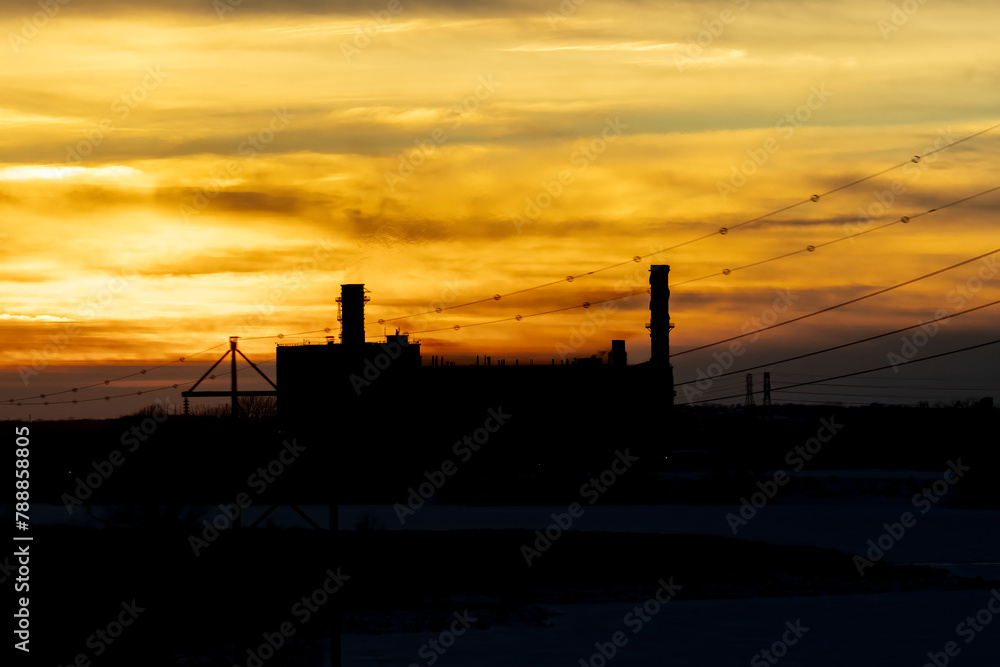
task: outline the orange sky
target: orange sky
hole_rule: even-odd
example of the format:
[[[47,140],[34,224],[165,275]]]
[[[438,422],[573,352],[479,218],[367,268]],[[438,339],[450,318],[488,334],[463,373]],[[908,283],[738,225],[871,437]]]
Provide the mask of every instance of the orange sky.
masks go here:
[[[1000,54],[995,45],[996,2],[914,3],[910,15],[898,3],[682,2],[421,2],[209,1],[127,3],[110,0],[74,0],[45,15],[35,2],[12,2],[0,7],[0,213],[0,321],[4,394],[30,396],[40,387],[82,384],[117,364],[156,364],[224,342],[229,335],[259,336],[337,327],[335,300],[342,282],[363,282],[372,290],[367,332],[382,333],[375,321],[521,289],[622,261],[752,218],[896,164],[999,122]],[[999,247],[995,224],[1000,192],[812,253],[680,287],[672,298],[675,350],[728,336],[766,310],[781,289],[795,295],[791,314],[807,312]],[[860,231],[862,211],[872,211],[876,223],[923,211],[1000,184],[1000,128],[908,167],[746,227],[658,256],[677,283]],[[979,268],[971,266],[770,335],[766,345],[832,344],[929,319]],[[592,309],[422,336],[425,354],[554,357],[595,314]],[[646,288],[648,260],[543,290],[399,323],[411,332],[531,313],[613,296],[622,284]],[[612,338],[628,338],[631,361],[648,357],[647,299],[639,296],[621,303],[579,348],[580,357],[608,349]],[[976,343],[996,331],[997,314],[988,309],[949,324],[949,333]],[[274,338],[240,345],[257,359],[273,359]],[[676,360],[678,379],[686,379],[711,356]],[[1000,298],[1000,288],[988,279],[967,306]],[[176,376],[197,378],[211,355]],[[16,369],[26,366],[45,370],[24,383]],[[928,353],[958,345],[942,336]]]

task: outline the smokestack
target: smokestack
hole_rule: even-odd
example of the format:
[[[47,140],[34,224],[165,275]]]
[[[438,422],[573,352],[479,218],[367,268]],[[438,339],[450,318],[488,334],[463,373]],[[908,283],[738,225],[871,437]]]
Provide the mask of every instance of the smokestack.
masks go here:
[[[346,345],[362,345],[365,341],[364,316],[364,306],[369,299],[365,293],[364,284],[343,284],[341,295],[337,300],[341,305],[341,321],[342,325],[341,342]]]
[[[669,313],[669,288],[668,283],[669,265],[651,265],[650,272],[650,315],[651,359],[654,366],[669,367],[670,350],[669,345],[670,318]]]
[[[669,286],[668,279],[670,265],[650,265],[650,320],[649,327],[651,339],[651,364],[659,376],[662,372],[664,394],[663,396],[668,406],[672,406],[674,397],[673,370],[669,360],[670,355],[669,338],[669,333],[673,326],[670,321],[669,308]]]

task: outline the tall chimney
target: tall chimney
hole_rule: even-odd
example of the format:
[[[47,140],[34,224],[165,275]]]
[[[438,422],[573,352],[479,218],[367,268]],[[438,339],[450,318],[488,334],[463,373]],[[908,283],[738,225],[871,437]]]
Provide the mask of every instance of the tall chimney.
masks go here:
[[[670,294],[668,283],[669,265],[650,265],[650,316],[651,360],[654,366],[668,367],[670,354],[669,341],[670,322],[669,307],[669,298]]]
[[[673,369],[669,361],[670,354],[669,333],[672,328],[669,312],[669,285],[668,281],[669,265],[650,265],[650,320],[649,327],[651,339],[651,363],[659,377],[662,373],[663,398],[668,406],[672,406],[674,397]]]
[[[364,316],[364,304],[369,300],[365,293],[364,284],[342,284],[341,297],[337,300],[341,305],[341,321],[342,325],[341,342],[346,345],[362,345],[365,341]]]

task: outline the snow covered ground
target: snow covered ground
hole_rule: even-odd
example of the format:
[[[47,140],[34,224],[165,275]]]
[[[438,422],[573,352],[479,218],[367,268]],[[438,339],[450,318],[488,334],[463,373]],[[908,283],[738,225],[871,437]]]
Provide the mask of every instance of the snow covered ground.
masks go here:
[[[560,615],[552,617],[553,627],[499,626],[484,630],[472,629],[455,638],[454,644],[441,654],[429,647],[429,641],[440,639],[440,632],[342,635],[345,667],[435,665],[446,667],[568,666],[603,665],[594,643],[608,644],[616,632],[623,632],[626,641],[606,664],[612,667],[763,665],[918,667],[929,663],[928,651],[958,667],[1000,667],[1000,614],[992,614],[992,622],[978,631],[956,633],[956,626],[986,607],[990,593],[985,591],[897,593],[870,595],[683,601],[683,590],[636,631],[622,620],[636,605],[625,603],[599,603],[546,606]],[[942,653],[947,642],[955,642],[959,653],[952,658]],[[796,640],[794,644],[773,647],[785,639]],[[759,652],[773,650],[771,663]],[[799,629],[797,638],[786,623]]]
[[[571,605],[543,604],[549,623],[515,622],[469,629],[443,650],[441,632],[343,633],[344,664],[352,667],[399,666],[482,667],[552,665],[610,667],[665,665],[838,665],[1000,667],[1000,592],[989,609],[990,590],[970,590],[708,600],[687,600],[682,593],[658,609],[638,631],[625,620],[637,603],[589,602]],[[776,498],[738,528],[735,538],[769,543],[826,547],[864,556],[870,541],[890,544],[885,525],[898,523],[907,511],[916,521],[891,542],[884,559],[896,564],[932,564],[958,574],[1000,580],[1000,510],[963,510],[934,505],[923,515],[906,497],[848,496],[825,498]],[[545,529],[566,506],[458,506],[426,504],[401,524],[392,505],[352,505],[339,508],[338,526],[348,530],[360,525],[386,530]],[[596,504],[585,508],[570,530],[670,534],[696,534],[735,537],[727,515],[739,513],[738,506],[680,505],[630,506]],[[62,506],[35,506],[37,523],[101,526],[78,508],[71,517]],[[281,528],[308,527],[304,520],[286,507],[270,516],[269,525]],[[329,527],[328,507],[302,507],[320,526]],[[615,632],[623,633],[610,661],[600,654],[598,644],[609,651]],[[884,471],[864,471],[842,477],[885,478]],[[243,518],[247,524],[268,508],[248,507]],[[794,638],[788,626],[809,628],[791,645],[782,638]],[[937,479],[939,474],[905,473],[900,479]],[[683,585],[683,573],[672,573],[677,583]],[[205,508],[206,518],[218,512],[217,508]],[[951,657],[944,653],[947,643],[953,641]],[[649,596],[656,591],[656,582],[650,582]]]
[[[868,539],[877,542],[886,531],[884,524],[897,523],[904,512],[914,513],[915,521],[885,554],[886,561],[901,564],[939,564],[958,574],[1000,579],[1000,510],[953,510],[934,505],[924,516],[907,500],[869,498],[862,500],[833,499],[802,504],[771,504],[757,510],[757,515],[737,529],[736,538],[779,544],[810,545],[837,549],[846,553],[864,555],[868,548]],[[340,507],[339,521],[341,528],[350,528],[366,518],[374,518],[386,530],[510,529],[543,529],[552,522],[551,513],[565,512],[565,506],[470,507],[466,506],[425,505],[401,525],[392,506],[379,505],[361,506]],[[585,508],[584,514],[572,525],[572,530],[674,534],[701,534],[734,537],[726,515],[740,511],[736,506],[673,505],[651,506],[595,506]]]
[[[626,603],[591,603],[543,606],[554,613],[552,627],[501,625],[484,630],[470,629],[441,655],[427,647],[441,633],[343,634],[344,665],[363,667],[382,665],[426,665],[484,667],[507,665],[627,666],[674,665],[808,665],[820,667],[846,665],[1000,667],[1000,614],[989,609],[990,591],[924,591],[888,594],[710,600],[684,600],[683,593],[665,605],[635,634],[624,619],[635,605]],[[933,564],[961,575],[1000,579],[1000,510],[951,510],[936,505],[923,515],[906,499],[863,498],[766,505],[736,533],[737,538],[780,544],[816,545],[861,555],[905,512],[914,513],[916,520],[884,555],[889,562]],[[472,528],[544,528],[563,507],[477,507],[426,505],[401,526],[391,506],[342,506],[339,522],[344,529],[373,520],[387,530],[436,530]],[[725,516],[739,507],[671,505],[667,506],[592,506],[574,524],[572,530],[659,533],[685,533],[734,536]],[[628,640],[606,664],[594,643],[606,646],[618,630]],[[810,629],[793,645],[781,645],[789,626],[797,621]],[[955,642],[951,656],[944,653],[947,642]],[[965,620],[978,617],[978,631]],[[1000,592],[992,608],[1000,611]],[[683,584],[682,573],[676,573],[676,582]],[[769,658],[759,652],[773,649]]]

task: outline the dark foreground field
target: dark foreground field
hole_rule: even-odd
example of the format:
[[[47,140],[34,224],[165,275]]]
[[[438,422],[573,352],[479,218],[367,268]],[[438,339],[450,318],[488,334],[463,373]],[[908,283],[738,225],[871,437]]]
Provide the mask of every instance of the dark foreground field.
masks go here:
[[[893,592],[989,590],[995,583],[953,577],[932,568],[878,564],[860,578],[849,554],[810,547],[777,546],[708,536],[565,533],[527,566],[520,547],[538,539],[534,531],[341,531],[246,529],[224,531],[195,557],[186,529],[164,525],[153,529],[86,530],[62,527],[38,528],[32,546],[32,652],[53,664],[70,664],[81,653],[96,664],[252,664],[252,653],[269,641],[280,646],[266,662],[270,665],[320,665],[341,620],[344,634],[439,632],[452,626],[456,612],[466,612],[477,632],[503,627],[512,632],[553,626],[559,604],[643,603],[659,593],[676,601],[855,595],[873,597]],[[115,621],[129,621],[117,638]]]

